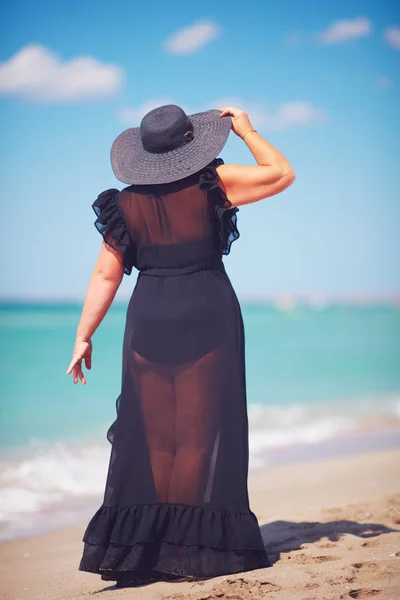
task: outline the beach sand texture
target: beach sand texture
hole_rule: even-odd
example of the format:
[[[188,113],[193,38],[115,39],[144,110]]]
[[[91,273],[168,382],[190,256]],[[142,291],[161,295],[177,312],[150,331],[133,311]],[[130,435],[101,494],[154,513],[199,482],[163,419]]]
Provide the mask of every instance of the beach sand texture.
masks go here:
[[[76,569],[80,558],[84,525],[8,542],[1,544],[1,599],[6,600],[78,600],[89,598],[103,600],[139,599],[144,600],[263,600],[335,600],[353,598],[363,599],[396,600],[400,599],[400,450],[368,452],[352,456],[272,467],[252,473],[249,479],[250,504],[259,519],[265,544],[273,567],[200,581],[159,582],[141,587],[118,589],[94,575],[80,572]]]

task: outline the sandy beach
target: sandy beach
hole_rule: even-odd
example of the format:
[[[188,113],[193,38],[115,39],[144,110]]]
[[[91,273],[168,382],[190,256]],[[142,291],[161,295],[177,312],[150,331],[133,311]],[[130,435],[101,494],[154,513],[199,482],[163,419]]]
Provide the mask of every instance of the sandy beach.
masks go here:
[[[160,582],[136,588],[117,589],[95,575],[79,572],[77,568],[82,546],[81,540],[85,524],[48,533],[5,542],[1,546],[2,600],[74,600],[97,597],[103,600],[137,598],[141,600],[214,600],[218,599],[245,600],[331,600],[375,597],[380,600],[397,600],[400,596],[400,449],[388,449],[381,451],[364,452],[350,456],[269,467],[252,473],[249,478],[250,504],[259,520],[267,552],[273,565],[269,568],[202,581]]]

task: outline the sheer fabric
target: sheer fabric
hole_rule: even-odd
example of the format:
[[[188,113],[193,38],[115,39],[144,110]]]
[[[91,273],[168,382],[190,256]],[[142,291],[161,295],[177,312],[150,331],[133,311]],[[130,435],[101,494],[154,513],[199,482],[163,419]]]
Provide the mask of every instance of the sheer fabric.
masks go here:
[[[257,520],[249,505],[247,484],[248,468],[248,433],[243,322],[239,304],[222,261],[239,235],[236,220],[237,208],[232,206],[218,183],[216,167],[223,159],[217,159],[201,171],[183,180],[164,185],[130,186],[122,191],[107,190],[92,204],[97,216],[95,225],[107,243],[122,253],[126,275],[135,267],[139,273],[127,310],[124,336],[121,392],[117,400],[117,417],[106,434],[112,446],[103,502],[86,529],[80,569],[101,574],[103,579],[118,580],[153,569],[158,573],[206,577],[269,566]]]

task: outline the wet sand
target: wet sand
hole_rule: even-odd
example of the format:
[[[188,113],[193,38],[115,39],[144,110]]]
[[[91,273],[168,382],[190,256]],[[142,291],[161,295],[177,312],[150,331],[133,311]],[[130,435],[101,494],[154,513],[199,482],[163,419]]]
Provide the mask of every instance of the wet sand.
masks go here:
[[[138,599],[143,600],[262,600],[335,600],[351,598],[389,600],[400,598],[400,450],[391,448],[345,456],[273,466],[252,473],[249,478],[250,505],[259,520],[266,549],[273,566],[269,568],[202,581],[159,582],[141,587],[118,589],[94,575],[77,571],[85,524],[30,537],[6,542],[0,545],[1,559],[2,600],[77,600],[98,598],[102,600]]]

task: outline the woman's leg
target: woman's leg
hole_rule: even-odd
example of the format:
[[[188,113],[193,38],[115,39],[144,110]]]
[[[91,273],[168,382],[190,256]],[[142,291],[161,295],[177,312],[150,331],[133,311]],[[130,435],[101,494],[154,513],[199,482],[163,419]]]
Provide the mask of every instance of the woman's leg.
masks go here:
[[[147,444],[152,468],[158,502],[167,502],[173,463],[175,456],[175,413],[176,409],[174,384],[171,369],[166,366],[148,361],[133,350],[133,355],[131,364],[133,383],[138,398],[142,408],[146,433]]]
[[[220,424],[220,382],[219,373],[220,349],[217,347],[202,357],[184,366],[176,367],[174,380],[176,399],[176,454],[172,472],[168,497],[170,502],[194,504],[203,500],[200,496],[209,479],[211,458],[214,450]]]

